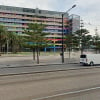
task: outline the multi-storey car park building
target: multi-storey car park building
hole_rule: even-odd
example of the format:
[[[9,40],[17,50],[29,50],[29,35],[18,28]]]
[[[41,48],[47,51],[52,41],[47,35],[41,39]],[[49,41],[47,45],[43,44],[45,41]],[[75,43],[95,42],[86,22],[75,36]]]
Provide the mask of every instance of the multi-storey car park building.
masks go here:
[[[41,23],[46,25],[45,30],[44,28],[44,32],[50,33],[47,37],[47,39],[52,41],[53,45],[54,46],[50,46],[46,48],[43,49],[46,51],[52,51],[50,50],[55,51],[57,51],[61,49],[62,45],[62,14],[63,12],[50,11],[46,10],[41,10],[37,8],[36,9],[26,8],[17,7],[7,6],[0,5],[0,24],[4,26],[6,26],[6,28],[7,28],[9,32],[14,32],[18,34],[21,34],[21,36],[24,32],[25,28],[27,28],[27,24],[30,23]],[[63,23],[64,21],[64,25],[63,32],[64,30],[64,35],[68,33],[69,31],[68,24],[67,26],[68,19],[68,15],[67,13],[64,17]],[[65,48],[65,43],[64,46]],[[79,19],[78,20],[79,22]]]
[[[73,33],[80,29],[80,16],[78,15],[73,14],[69,16],[69,22],[68,20],[69,24],[69,28],[68,26],[69,32],[69,33]]]

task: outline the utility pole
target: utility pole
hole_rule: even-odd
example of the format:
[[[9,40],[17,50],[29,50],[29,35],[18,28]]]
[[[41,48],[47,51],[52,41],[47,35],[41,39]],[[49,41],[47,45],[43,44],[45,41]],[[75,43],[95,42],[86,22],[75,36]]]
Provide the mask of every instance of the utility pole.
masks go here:
[[[95,35],[98,35],[98,31],[97,26],[95,30]]]
[[[98,30],[96,26],[95,33],[95,41],[96,51],[96,55],[98,52],[97,44],[98,40]]]
[[[81,54],[83,54],[83,37],[82,30],[84,26],[83,20],[80,20],[80,34],[81,32],[80,39],[80,46]]]
[[[62,59],[62,63],[64,63],[64,26],[63,23],[64,25],[63,19],[64,21],[64,16],[66,13],[67,15],[69,11],[76,7],[76,5],[74,5],[64,13],[62,13],[62,46],[61,53]]]

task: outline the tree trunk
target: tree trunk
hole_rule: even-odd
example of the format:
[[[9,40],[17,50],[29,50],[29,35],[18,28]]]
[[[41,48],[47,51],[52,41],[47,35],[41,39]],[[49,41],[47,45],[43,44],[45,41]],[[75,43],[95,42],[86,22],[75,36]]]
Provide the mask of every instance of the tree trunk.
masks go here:
[[[69,60],[71,57],[71,51],[69,47]]]
[[[1,49],[2,47],[0,43],[0,45],[0,57],[1,55]]]
[[[40,55],[40,47],[38,50],[39,52],[39,57]]]
[[[96,55],[98,53],[98,49],[96,47]]]
[[[33,60],[35,60],[35,48],[33,48]]]
[[[83,49],[81,47],[81,56],[83,53]]]
[[[84,44],[82,42],[81,47],[81,55],[82,55],[84,50],[83,46]]]
[[[37,64],[39,64],[39,48],[36,49],[37,53]]]

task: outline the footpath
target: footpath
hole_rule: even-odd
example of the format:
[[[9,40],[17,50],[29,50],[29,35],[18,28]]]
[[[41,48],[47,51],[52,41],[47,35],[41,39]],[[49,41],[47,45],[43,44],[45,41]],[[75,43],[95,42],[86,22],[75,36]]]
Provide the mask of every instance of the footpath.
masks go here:
[[[43,65],[54,64],[62,64],[62,60],[60,55],[55,55],[41,56],[40,57],[39,56],[40,60],[39,64],[37,64],[36,59],[34,62],[33,57],[32,55],[18,55],[14,56],[8,55],[2,55],[4,56],[0,56],[0,68],[7,67],[13,67],[28,66],[34,66],[39,65],[39,66]],[[69,58],[67,53],[65,53],[64,62],[63,64],[75,64],[79,63],[79,55],[77,54],[71,54],[71,57]]]

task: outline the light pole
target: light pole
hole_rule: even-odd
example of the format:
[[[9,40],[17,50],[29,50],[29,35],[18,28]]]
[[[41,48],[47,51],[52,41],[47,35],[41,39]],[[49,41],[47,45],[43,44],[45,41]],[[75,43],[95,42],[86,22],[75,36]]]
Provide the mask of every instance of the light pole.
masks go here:
[[[63,22],[63,18],[65,14],[69,12],[69,11],[75,7],[77,6],[75,5],[74,5],[64,13],[62,15],[62,48],[61,53],[62,59],[62,63],[64,63],[64,33],[63,29],[64,27]]]

